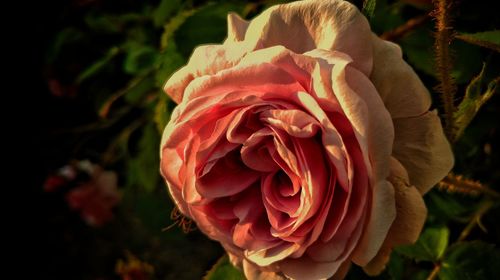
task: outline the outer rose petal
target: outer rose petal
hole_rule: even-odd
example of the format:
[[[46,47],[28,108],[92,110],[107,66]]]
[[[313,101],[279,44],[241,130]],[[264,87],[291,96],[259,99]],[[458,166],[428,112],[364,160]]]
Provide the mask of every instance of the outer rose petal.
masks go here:
[[[373,34],[372,41],[374,56],[373,70],[370,78],[377,89],[394,122],[395,132],[395,139],[393,154],[403,165],[408,171],[411,184],[415,186],[422,193],[426,192],[450,171],[453,165],[453,155],[449,144],[443,132],[438,116],[434,113],[428,113],[431,101],[428,91],[411,67],[403,60],[400,47],[390,42],[382,40]]]
[[[228,22],[228,35],[226,41],[231,41],[236,42],[241,41],[244,39],[249,23],[234,13],[229,13],[227,18]]]
[[[165,92],[177,103],[181,102],[183,98],[185,89],[195,78],[209,74],[214,74],[221,70],[229,68],[237,64],[242,57],[248,52],[247,48],[243,47],[243,43],[230,43],[222,45],[205,45],[197,47],[192,54],[188,64],[173,74],[166,83],[164,87]]]
[[[303,53],[315,49],[333,50],[348,54],[353,60],[353,64],[366,75],[370,74],[372,66],[372,52],[369,45],[371,33],[368,22],[355,6],[346,1],[336,0],[312,0],[308,1],[299,1],[283,5],[278,5],[268,9],[251,21],[244,40],[252,45],[256,45],[262,48],[281,45],[297,53]]]
[[[262,268],[244,259],[243,258],[242,264],[244,273],[247,279],[256,280],[286,280],[286,277],[279,273],[271,271],[266,271],[262,270]]]
[[[453,154],[449,143],[444,135],[440,120],[435,110],[419,116],[408,118],[394,119],[395,135],[396,134],[393,151],[393,156],[402,163],[408,172],[411,185],[414,185],[422,194],[425,193],[448,173],[453,166],[454,162]]]
[[[371,33],[369,25],[365,17],[351,4],[346,1],[336,0],[311,0],[309,1],[300,1],[284,5],[277,5],[267,10],[252,20],[250,24],[233,14],[228,15],[228,39],[221,45],[211,45],[201,46],[195,49],[187,65],[173,74],[164,87],[165,92],[170,95],[175,102],[180,103],[183,97],[184,90],[191,81],[206,74],[213,74],[219,71],[236,65],[245,54],[255,50],[275,46],[283,46],[297,53],[303,53],[315,49],[322,49],[339,51],[348,54],[353,60],[353,65],[367,76],[371,73],[373,59],[371,50],[369,46]],[[290,34],[291,30],[295,34]]]
[[[368,275],[377,275],[384,269],[394,246],[409,244],[416,242],[424,224],[427,214],[427,210],[421,194],[414,186],[409,185],[409,180],[407,172],[401,164],[395,158],[391,158],[391,173],[389,179],[395,188],[395,192],[397,215],[378,254],[363,268]]]
[[[401,48],[397,45],[379,38],[374,34],[372,36],[373,54],[374,58],[373,69],[370,79],[380,95],[387,109],[390,113],[393,119],[405,117],[411,117],[420,115],[428,111],[431,104],[430,94],[417,75],[413,70],[402,58]]]

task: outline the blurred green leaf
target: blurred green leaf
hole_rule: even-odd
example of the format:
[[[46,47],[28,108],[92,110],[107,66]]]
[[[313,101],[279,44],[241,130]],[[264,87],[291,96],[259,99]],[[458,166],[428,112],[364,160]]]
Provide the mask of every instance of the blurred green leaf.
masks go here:
[[[166,48],[169,43],[170,42],[172,37],[179,27],[191,16],[197,11],[193,9],[194,10],[186,10],[179,13],[177,15],[170,19],[168,23],[164,25],[164,31],[161,37],[161,41],[160,45],[162,49]]]
[[[75,44],[85,38],[85,34],[80,30],[73,27],[68,27],[59,32],[53,41],[48,51],[47,56],[47,61],[50,63],[54,63],[55,59],[59,56],[62,50],[66,45],[71,44]]]
[[[171,75],[173,73],[185,63],[185,59],[177,52],[176,47],[173,42],[172,43],[167,45],[167,46],[161,53],[158,59],[158,69],[156,72],[156,85],[160,88],[162,88],[166,81]]]
[[[217,261],[217,262],[207,273],[203,280],[244,280],[245,278],[242,272],[237,269],[231,264],[227,255],[225,255]]]
[[[429,75],[434,76],[436,75],[434,67],[434,57],[433,48],[434,40],[431,33],[426,29],[418,29],[409,34],[401,39],[400,43],[404,51],[407,56],[410,63],[412,65],[417,69]]]
[[[164,25],[172,14],[174,14],[180,6],[181,2],[180,0],[162,0],[158,6],[155,10],[153,14],[153,20],[154,24],[156,27],[160,27]]]
[[[376,6],[376,0],[364,0],[363,5],[362,11],[365,16],[369,19],[371,19],[374,15],[375,10]]]
[[[188,57],[196,46],[207,43],[219,43],[226,37],[227,25],[226,19],[229,12],[235,12],[241,14],[246,6],[245,3],[228,2],[216,3],[209,4],[197,10],[194,14],[187,18],[183,24],[178,29],[174,36],[180,53],[185,57]]]
[[[392,279],[403,279],[405,270],[405,266],[404,262],[405,260],[398,254],[394,252],[393,252],[390,257],[387,269],[389,274],[390,275]]]
[[[456,125],[457,127],[456,138],[460,137],[465,129],[475,116],[479,110],[493,95],[497,90],[497,85],[500,80],[500,77],[495,78],[494,80],[489,83],[486,89],[484,89],[484,75],[486,67],[486,64],[484,64],[482,69],[478,76],[475,77],[469,84],[466,89],[465,95],[458,107],[458,109],[455,114]]]
[[[144,72],[152,69],[157,60],[158,56],[158,51],[150,46],[142,46],[137,48],[133,48],[128,52],[124,62],[124,71],[129,74],[135,74],[144,73]]]
[[[76,83],[81,83],[91,77],[97,74],[109,64],[111,60],[117,56],[120,52],[120,49],[117,47],[112,47],[106,54],[105,56],[100,59],[96,61],[80,73],[76,79]]]
[[[470,205],[472,202],[466,203],[464,202],[462,197],[453,196],[447,193],[444,193],[437,190],[433,190],[425,196],[427,206],[429,210],[429,220],[433,220],[435,222],[449,222],[449,220],[461,222],[467,222],[470,214],[474,209],[474,204]]]
[[[442,263],[442,267],[439,273],[439,278],[442,280],[462,280],[497,279],[500,274],[500,250],[492,244],[488,244],[480,241],[468,242],[458,243],[450,247]]]
[[[401,14],[401,5],[389,4],[387,0],[377,0],[374,15],[370,20],[370,25],[373,31],[378,34],[382,34],[386,31],[391,30],[401,25],[405,22]]]
[[[128,160],[128,178],[127,183],[131,185],[138,185],[143,190],[150,193],[156,189],[160,180],[159,167],[159,153],[158,149],[159,145],[159,135],[153,123],[150,124],[146,125],[142,131],[142,135],[139,141],[136,156]]]
[[[462,40],[468,43],[473,44],[500,52],[500,30],[491,30],[493,31],[488,31],[476,33],[460,33],[456,35],[457,38]]]
[[[482,58],[481,51],[479,47],[462,42],[458,40],[454,40],[450,47],[451,51],[452,49],[454,61],[453,70],[451,74],[455,80],[457,84],[463,84],[467,83],[481,70],[482,64]]]
[[[125,94],[124,97],[127,102],[131,104],[135,104],[139,101],[144,97],[146,93],[153,91],[155,88],[155,80],[153,76],[150,75],[143,78],[136,84],[129,88]]]
[[[171,116],[171,113],[168,107],[170,100],[166,94],[161,92],[157,103],[155,109],[154,121],[155,121],[159,133],[162,133],[169,121]]]
[[[97,13],[89,13],[84,19],[87,26],[91,29],[97,32],[102,33],[116,33],[121,32],[123,28],[123,24],[118,17],[112,15]]]
[[[424,230],[417,242],[415,244],[407,246],[403,246],[396,248],[397,252],[405,256],[409,257],[418,261],[437,261],[441,258],[445,251],[448,245],[449,233],[449,229],[443,226],[441,227],[430,227]]]

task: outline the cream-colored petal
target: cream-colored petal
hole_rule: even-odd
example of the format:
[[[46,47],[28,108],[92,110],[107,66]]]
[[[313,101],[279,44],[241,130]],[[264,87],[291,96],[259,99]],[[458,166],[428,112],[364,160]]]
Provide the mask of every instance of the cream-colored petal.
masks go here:
[[[256,265],[245,259],[243,259],[243,269],[245,276],[248,280],[286,280],[286,277],[284,276],[280,273],[279,272],[267,271],[263,268]]]
[[[347,54],[354,60],[353,65],[366,75],[370,74],[372,66],[371,33],[368,22],[355,6],[347,1],[337,0],[311,0],[309,1],[299,1],[287,4],[275,6],[265,11],[250,22],[245,38],[248,43],[264,48],[272,46],[281,45],[297,53],[303,53],[315,49],[322,49],[339,51]]]
[[[436,111],[431,111],[416,117],[394,119],[395,137],[393,148],[393,156],[404,166],[408,173],[411,185],[414,185],[422,194],[427,192],[433,186],[437,183],[450,171],[453,166],[454,162],[453,154],[449,143],[444,135],[441,123]]]
[[[416,188],[410,185],[408,175],[402,164],[393,157],[391,160],[391,173],[388,179],[393,185],[395,189],[396,206],[397,212],[396,218],[390,229],[385,241],[377,255],[363,268],[368,275],[377,275],[383,271],[389,259],[394,246],[410,244],[414,243],[418,238],[425,222],[427,211],[422,196]]]
[[[416,116],[423,114],[428,110],[431,104],[430,94],[414,71],[402,58],[401,48],[395,44],[381,39],[373,34],[372,39],[374,60],[372,73],[370,78],[380,95],[386,107],[390,113],[393,119],[398,118]]]
[[[233,43],[221,45],[203,45],[196,48],[191,56],[187,65],[181,68],[170,77],[164,86],[164,90],[176,103],[180,103],[182,101],[186,87],[195,79],[202,76],[215,74],[222,70],[229,68],[237,64],[240,60],[247,52],[246,45],[241,42],[233,42]]]
[[[234,13],[229,13],[227,17],[228,25],[228,32],[227,41],[232,41],[234,42],[241,41],[244,39],[249,23],[238,15]]]

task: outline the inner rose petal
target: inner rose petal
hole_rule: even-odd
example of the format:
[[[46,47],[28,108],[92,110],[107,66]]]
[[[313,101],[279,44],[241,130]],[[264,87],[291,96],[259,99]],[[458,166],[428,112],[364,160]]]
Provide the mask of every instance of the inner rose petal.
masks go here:
[[[285,172],[281,170],[270,174],[263,179],[262,188],[263,199],[267,208],[272,207],[276,211],[285,213],[289,217],[296,217],[298,208],[300,205],[300,182],[294,175],[294,183]],[[286,193],[285,197],[282,193]]]
[[[250,136],[243,144],[241,151],[241,157],[243,162],[250,168],[258,171],[265,172],[270,172],[279,169],[279,167],[274,161],[271,156],[271,154],[275,153],[276,148],[274,146],[272,142],[272,132],[269,128],[264,128],[257,131]]]
[[[303,138],[310,137],[314,136],[320,127],[318,122],[312,117],[306,113],[300,110],[292,109],[285,110],[268,110],[264,111],[260,114],[261,120],[272,126],[283,130],[287,132],[290,136]]]
[[[233,150],[223,158],[217,161],[209,172],[198,178],[196,188],[199,194],[207,198],[213,198],[233,195],[240,192],[251,185],[260,178],[260,173],[246,167],[241,160],[238,150]]]

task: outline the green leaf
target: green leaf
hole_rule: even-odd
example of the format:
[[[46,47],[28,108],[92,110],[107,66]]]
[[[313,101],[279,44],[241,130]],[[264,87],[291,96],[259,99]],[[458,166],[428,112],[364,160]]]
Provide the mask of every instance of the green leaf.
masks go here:
[[[400,255],[393,252],[390,257],[388,265],[388,272],[392,279],[403,279],[405,270],[405,259],[403,259]]]
[[[463,41],[454,40],[451,45],[450,48],[453,54],[454,60],[453,65],[453,69],[451,73],[457,84],[465,84],[475,77],[477,72],[479,72],[482,66],[483,58],[481,54],[481,50],[479,47],[462,42]]]
[[[91,65],[81,72],[76,79],[76,83],[81,83],[91,77],[97,74],[107,66],[113,58],[114,58],[120,53],[120,49],[117,47],[112,47],[106,54],[105,56],[91,64]]]
[[[451,247],[449,249],[443,260],[441,269],[439,273],[439,278],[442,280],[459,280],[488,279],[497,279],[500,274],[500,250],[492,244],[488,244],[480,241],[468,242],[458,243]]]
[[[84,32],[73,27],[68,27],[59,32],[53,41],[47,53],[47,61],[52,64],[60,55],[65,46],[73,44],[77,44],[82,41],[85,37]]]
[[[434,57],[433,48],[434,40],[432,37],[430,32],[426,29],[418,29],[409,34],[401,39],[400,43],[408,59],[412,66],[428,75],[434,76],[436,75],[434,65]]]
[[[123,29],[123,22],[121,22],[119,17],[113,15],[97,13],[96,12],[92,12],[84,17],[85,22],[88,27],[96,32],[103,33],[120,33]]]
[[[170,16],[180,7],[181,1],[179,0],[162,0],[158,6],[153,13],[153,22],[156,27],[160,27],[163,26]]]
[[[378,34],[382,34],[387,31],[394,29],[400,26],[406,22],[401,15],[401,5],[397,5],[389,4],[387,0],[378,0],[376,4],[377,4],[375,9],[374,14],[379,15],[384,15],[382,16],[375,16],[370,19],[370,25],[373,31]]]
[[[156,189],[160,180],[159,167],[159,153],[158,149],[159,145],[159,135],[154,125],[150,122],[142,131],[142,135],[139,141],[137,149],[136,156],[128,160],[128,185],[138,185],[143,190],[150,193]]]
[[[162,49],[166,48],[172,37],[177,30],[188,18],[194,14],[196,10],[192,9],[193,10],[186,10],[179,13],[177,15],[170,19],[168,23],[164,25],[164,31],[161,37],[161,42],[160,44]]]
[[[207,275],[202,279],[207,280],[244,280],[245,278],[242,272],[236,268],[231,264],[227,255],[225,255],[217,261],[217,262],[207,273]]]
[[[213,3],[202,7],[195,11],[190,17],[186,18],[183,24],[179,26],[174,36],[180,53],[185,57],[189,57],[195,47],[201,44],[212,43],[219,43],[227,36],[227,14],[232,11],[241,14],[247,4],[244,3],[228,2],[214,4]]]
[[[497,51],[495,52],[500,52],[500,30],[491,30],[493,31],[488,31],[476,33],[460,33],[456,35],[456,38],[460,39],[468,43],[491,49]]]
[[[154,90],[155,88],[155,79],[151,75],[143,78],[136,84],[129,88],[124,95],[124,99],[129,103],[131,104],[135,104],[142,99],[145,95],[145,94],[150,92]]]
[[[468,222],[470,214],[475,210],[475,206],[474,202],[469,198],[464,198],[460,196],[452,195],[445,193],[436,189],[434,189],[425,196],[426,204],[429,210],[429,221],[446,223],[450,221],[450,220],[458,222],[464,223]]]
[[[365,16],[369,19],[371,19],[373,16],[375,11],[376,5],[376,0],[366,0],[363,2],[363,6],[362,11]]]
[[[157,60],[158,56],[158,51],[150,46],[142,46],[137,48],[133,48],[128,52],[123,65],[125,72],[129,74],[133,74],[144,73],[144,72],[152,69]]]
[[[163,88],[166,81],[172,74],[175,71],[180,67],[185,64],[185,59],[178,53],[174,42],[169,43],[164,50],[161,52],[158,58],[158,68],[155,75],[156,80],[156,84],[159,88]]]
[[[171,117],[171,112],[168,107],[170,100],[166,94],[162,93],[161,94],[156,105],[155,110],[154,120],[156,124],[158,132],[162,134]]]
[[[454,117],[455,117],[457,130],[456,133],[456,138],[460,137],[465,129],[473,119],[478,112],[481,107],[490,99],[497,90],[497,85],[500,81],[500,77],[496,78],[489,83],[486,89],[484,89],[484,83],[485,85],[484,77],[486,66],[486,64],[484,64],[482,69],[478,76],[475,77],[469,84],[466,89],[465,95],[463,99],[459,105]]]
[[[445,251],[448,245],[449,233],[449,229],[445,227],[429,227],[423,232],[418,240],[415,244],[407,246],[403,246],[396,248],[397,252],[405,256],[409,257],[418,261],[437,261],[441,258]]]

